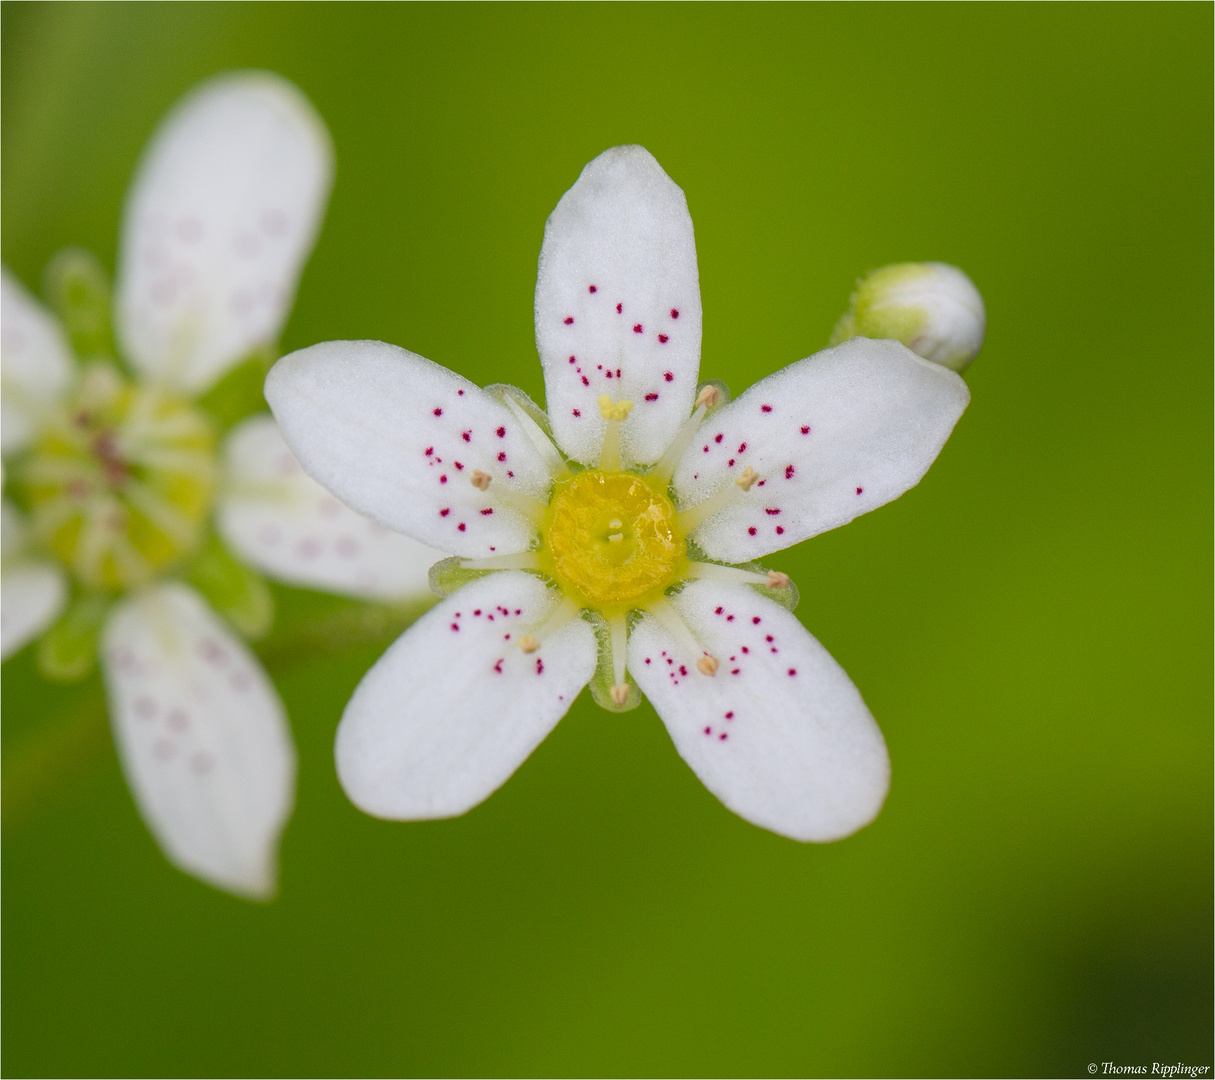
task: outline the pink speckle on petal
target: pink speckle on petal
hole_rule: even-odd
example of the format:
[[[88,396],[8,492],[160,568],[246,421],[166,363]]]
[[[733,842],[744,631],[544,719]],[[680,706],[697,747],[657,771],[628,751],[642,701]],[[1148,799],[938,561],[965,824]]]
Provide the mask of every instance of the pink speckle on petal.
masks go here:
[[[749,527],[747,531],[748,531],[748,535],[753,536],[757,535],[757,531],[756,527]]]
[[[588,286],[588,292],[592,294],[597,293],[597,286],[593,284]]]
[[[766,413],[770,413],[772,410],[772,406],[767,404],[761,405],[761,412]]]
[[[860,496],[863,492],[863,488],[861,487],[857,487],[856,490],[856,495]]]
[[[621,315],[623,308],[622,303],[618,303],[616,306],[616,312]]]
[[[722,433],[720,433],[715,436],[714,441],[715,443],[720,444],[724,437]]]
[[[437,417],[442,416],[442,409],[437,407],[433,411],[433,415]]]
[[[486,508],[479,511],[483,516],[492,515],[494,511],[492,508]]]
[[[458,531],[462,532],[466,531],[466,525],[464,522],[460,522],[457,527]]]
[[[658,342],[665,344],[669,339],[668,335],[662,334],[658,334]]]
[[[497,461],[501,462],[505,461],[507,456],[505,452],[500,452],[497,456]]]
[[[645,396],[645,400],[650,402],[658,400],[658,393],[650,393]]]
[[[667,383],[674,381],[674,376],[672,372],[668,371],[664,373],[664,379]]]
[[[496,435],[500,438],[505,438],[506,430],[504,426],[501,426],[496,429]]]
[[[672,319],[676,319],[679,317],[679,313],[678,309],[672,308],[670,311],[670,315]]]
[[[633,332],[638,334],[643,333],[643,328],[642,324],[638,323],[633,326]]]
[[[440,516],[444,517],[448,516],[450,512],[450,508],[442,508],[440,511]]]
[[[795,668],[788,668],[787,674],[791,677],[796,676],[797,672]]]
[[[785,472],[785,478],[790,479],[794,476],[795,472],[795,466],[791,464],[786,467]]]
[[[565,325],[569,325],[573,324],[574,320],[573,316],[567,316],[563,321]]]
[[[448,480],[447,476],[445,474],[440,476],[440,484],[446,484]]]
[[[758,625],[761,621],[761,617],[757,616],[753,616],[752,621],[753,625]]]
[[[471,443],[471,430],[462,432],[462,439],[467,443]]]
[[[581,417],[581,413],[579,409],[572,409],[572,413],[575,418]]]
[[[809,426],[803,426],[799,429],[802,435],[808,435],[811,430]]]
[[[774,529],[777,535],[783,535],[784,531],[783,526],[778,526]]]

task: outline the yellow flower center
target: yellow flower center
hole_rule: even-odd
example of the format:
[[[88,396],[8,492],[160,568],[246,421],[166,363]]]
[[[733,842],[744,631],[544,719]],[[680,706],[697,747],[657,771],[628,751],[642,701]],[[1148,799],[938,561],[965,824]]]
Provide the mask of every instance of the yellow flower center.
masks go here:
[[[608,617],[646,606],[661,597],[670,585],[685,576],[688,564],[687,546],[670,499],[642,476],[628,472],[590,469],[557,484],[541,532],[540,565],[580,607],[597,609]]]
[[[164,389],[127,382],[110,366],[96,365],[84,373],[77,391],[48,424],[17,476],[32,511],[35,530],[87,587],[116,591],[145,581],[191,554],[202,538],[215,487],[215,434],[207,419],[184,399]]]

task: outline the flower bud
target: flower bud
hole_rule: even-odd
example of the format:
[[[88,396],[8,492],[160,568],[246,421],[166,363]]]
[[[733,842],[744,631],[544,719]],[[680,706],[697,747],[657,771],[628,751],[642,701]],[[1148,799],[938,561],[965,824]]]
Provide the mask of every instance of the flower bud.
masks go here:
[[[832,346],[856,336],[898,340],[925,359],[960,372],[975,358],[983,343],[986,321],[984,304],[980,293],[966,274],[949,264],[932,262],[896,264],[878,269],[861,280],[852,296],[850,309],[838,322],[832,334]]]

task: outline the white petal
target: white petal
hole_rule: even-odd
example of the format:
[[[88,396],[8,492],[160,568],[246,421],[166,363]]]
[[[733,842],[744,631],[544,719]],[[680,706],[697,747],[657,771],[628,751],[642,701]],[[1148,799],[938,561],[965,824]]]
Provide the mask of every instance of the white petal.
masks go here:
[[[67,584],[62,569],[53,562],[41,560],[19,560],[11,564],[6,564],[0,577],[0,659],[5,659],[46,629],[61,611],[67,598]]]
[[[251,897],[266,898],[275,892],[278,841],[294,799],[295,755],[283,708],[274,687],[257,660],[191,589],[179,584],[162,584],[120,604],[104,629],[103,652],[111,720],[124,770],[143,817],[169,859],[180,868],[220,888]]]
[[[20,448],[30,441],[43,416],[67,390],[73,376],[73,363],[69,345],[59,325],[6,268],[0,271],[0,448],[6,453]]]
[[[544,368],[547,408],[554,435],[567,455],[589,464],[597,462],[605,428],[597,403],[601,394],[633,401],[635,407],[620,431],[623,460],[650,464],[660,457],[692,409],[700,358],[701,308],[693,227],[683,192],[642,146],[620,146],[607,151],[588,164],[548,219],[540,258],[535,303],[537,344]]]
[[[282,437],[272,416],[264,415],[249,418],[230,432],[224,448],[225,490],[217,506],[217,528],[231,547],[246,561],[281,581],[376,600],[392,601],[429,596],[428,573],[430,566],[444,557],[444,553],[389,530],[348,508],[306,474]]]
[[[957,374],[922,359],[897,342],[856,338],[800,361],[764,379],[708,418],[677,467],[673,482],[682,506],[693,505],[752,467],[761,479],[727,508],[707,519],[692,535],[709,557],[733,563],[749,561],[840,525],[901,495],[919,481],[940,451],[970,399],[966,384]]]
[[[277,361],[266,380],[265,393],[284,437],[307,472],[344,502],[383,525],[451,554],[477,557],[528,550],[536,533],[532,522],[506,504],[511,490],[545,501],[551,477],[512,413],[502,402],[464,378],[417,355],[388,344],[364,341],[323,343],[291,354]],[[470,479],[477,470],[492,478],[486,491],[474,486]]]
[[[130,194],[125,212],[118,293],[118,329],[129,360],[142,372],[192,393],[202,392],[253,350],[276,341],[292,303],[302,268],[316,238],[332,179],[332,152],[325,126],[304,96],[291,83],[269,73],[244,73],[213,78],[183,100],[162,124],[146,152]]]
[[[517,572],[500,572],[469,584],[425,615],[392,646],[363,679],[347,707],[338,730],[336,753],[339,778],[350,799],[368,814],[391,819],[423,819],[455,816],[478,804],[503,784],[557,723],[594,672],[597,652],[593,629],[577,617],[546,638],[536,652],[524,653],[516,642],[540,623],[558,600],[537,577]]]
[[[857,690],[840,666],[788,611],[744,585],[707,581],[691,583],[671,601],[701,642],[721,663],[714,677],[703,675],[694,668],[697,659],[649,614],[638,623],[629,640],[629,670],[661,716],[681,756],[727,808],[755,824],[800,841],[831,841],[852,833],[873,819],[882,806],[889,784],[889,762],[882,734]]]

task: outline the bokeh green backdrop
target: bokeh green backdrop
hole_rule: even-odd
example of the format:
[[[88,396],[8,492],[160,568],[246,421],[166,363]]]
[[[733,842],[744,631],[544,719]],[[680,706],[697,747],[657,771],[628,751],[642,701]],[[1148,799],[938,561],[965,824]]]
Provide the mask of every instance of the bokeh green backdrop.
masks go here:
[[[614,143],[643,142],[686,191],[696,227],[705,313],[703,370],[736,388],[823,346],[858,273],[895,260],[939,258],[964,266],[987,296],[989,345],[967,374],[974,402],[924,483],[899,501],[777,559],[802,588],[799,614],[859,685],[890,742],[894,788],[877,823],[835,846],[801,846],[745,824],[723,809],[680,762],[651,708],[611,717],[584,698],[503,790],[461,820],[422,824],[378,823],[349,806],[334,779],[330,745],[342,704],[379,649],[362,645],[279,677],[302,757],[297,811],[285,837],[281,897],[268,907],[236,902],[169,868],[140,823],[106,739],[75,747],[72,767],[5,823],[3,855],[3,1068],[6,1075],[676,1074],[1085,1075],[1088,1062],[1212,1062],[1211,5],[776,6],[3,5],[3,260],[32,287],[59,246],[84,243],[113,267],[121,200],[139,152],[159,118],[193,83],[223,68],[266,66],[299,83],[335,136],[339,169],[329,215],[282,344],[287,349],[338,337],[384,338],[487,382],[512,380],[542,398],[530,311],[543,220],[587,160]],[[5,750],[59,724],[88,692],[45,687],[26,650],[4,670]],[[279,589],[288,622],[311,600]]]

